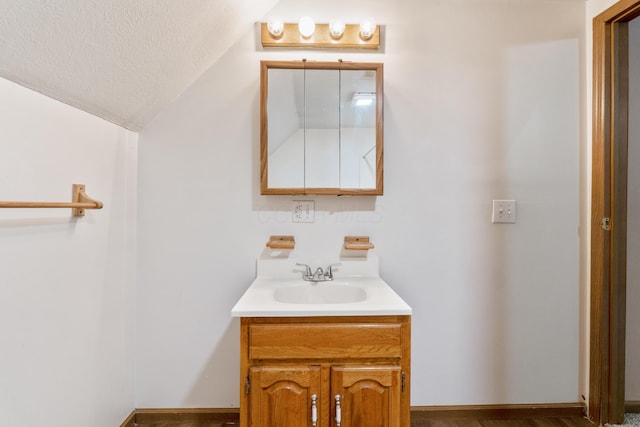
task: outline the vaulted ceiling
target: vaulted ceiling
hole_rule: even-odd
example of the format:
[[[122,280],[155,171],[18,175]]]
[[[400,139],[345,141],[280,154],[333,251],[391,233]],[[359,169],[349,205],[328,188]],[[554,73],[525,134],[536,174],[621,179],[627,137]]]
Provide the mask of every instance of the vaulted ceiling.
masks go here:
[[[0,0],[0,76],[85,111],[135,131],[141,130],[161,110],[175,99],[213,64],[240,36],[249,31],[279,0]]]

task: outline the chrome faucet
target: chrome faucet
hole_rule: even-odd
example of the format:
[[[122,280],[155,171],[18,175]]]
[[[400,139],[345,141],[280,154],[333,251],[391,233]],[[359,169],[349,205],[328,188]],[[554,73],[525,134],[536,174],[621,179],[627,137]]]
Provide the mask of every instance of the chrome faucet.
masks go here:
[[[328,279],[329,280],[333,280],[333,267],[341,266],[343,264],[339,263],[333,263],[328,266],[325,275]]]
[[[338,263],[330,264],[326,269],[326,271],[319,267],[315,270],[315,273],[312,273],[312,269],[309,265],[301,263],[295,263],[299,266],[305,267],[305,271],[303,274],[303,280],[307,281],[316,282],[330,281],[333,280],[333,267],[340,266],[342,263]]]
[[[301,263],[296,263],[297,266],[300,266],[305,267],[305,272],[303,275],[303,279],[305,280],[309,280],[309,278],[313,277],[311,270],[311,268],[309,265]]]

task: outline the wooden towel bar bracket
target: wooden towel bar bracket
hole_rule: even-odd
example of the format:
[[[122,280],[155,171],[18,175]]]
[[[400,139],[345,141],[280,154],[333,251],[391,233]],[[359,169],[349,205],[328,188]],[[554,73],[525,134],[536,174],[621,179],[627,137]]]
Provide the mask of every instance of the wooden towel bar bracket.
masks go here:
[[[278,236],[272,235],[266,245],[268,247],[272,249],[291,250],[295,249],[295,241],[294,236],[286,235],[282,235]]]
[[[375,247],[373,243],[370,242],[369,236],[345,236],[344,241],[344,250],[367,250],[372,249]]]
[[[103,203],[89,197],[85,192],[85,184],[73,184],[72,202],[31,202],[9,201],[0,201],[0,208],[71,208],[73,217],[81,217],[85,215],[85,209],[100,209],[103,207]]]

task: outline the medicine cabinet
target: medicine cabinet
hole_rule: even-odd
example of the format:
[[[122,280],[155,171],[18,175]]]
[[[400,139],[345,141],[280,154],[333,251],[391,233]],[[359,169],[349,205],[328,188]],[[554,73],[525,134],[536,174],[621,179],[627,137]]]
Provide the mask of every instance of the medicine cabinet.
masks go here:
[[[383,65],[378,63],[292,61],[261,61],[261,129],[260,167],[261,195],[383,195]]]

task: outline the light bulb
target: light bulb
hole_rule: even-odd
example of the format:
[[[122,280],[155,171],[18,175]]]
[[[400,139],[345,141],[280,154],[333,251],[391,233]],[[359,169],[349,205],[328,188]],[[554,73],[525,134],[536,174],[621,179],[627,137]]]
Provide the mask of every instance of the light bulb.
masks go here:
[[[267,23],[267,27],[268,31],[272,37],[276,38],[280,37],[283,33],[284,28],[284,24],[282,20],[277,18],[270,18]]]
[[[344,34],[345,28],[345,23],[339,20],[332,20],[329,24],[329,30],[331,37],[335,39],[339,39]]]
[[[305,38],[308,38],[312,36],[315,30],[315,22],[310,16],[305,16],[300,19],[298,26],[300,34]]]
[[[376,99],[376,92],[355,92],[352,97],[352,101],[354,105],[362,107],[369,106],[373,105]]]
[[[377,26],[375,20],[371,18],[367,18],[361,22],[360,27],[360,38],[364,40],[369,40],[374,34],[376,30]]]

